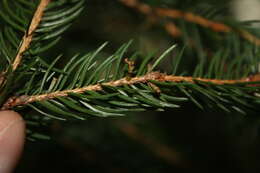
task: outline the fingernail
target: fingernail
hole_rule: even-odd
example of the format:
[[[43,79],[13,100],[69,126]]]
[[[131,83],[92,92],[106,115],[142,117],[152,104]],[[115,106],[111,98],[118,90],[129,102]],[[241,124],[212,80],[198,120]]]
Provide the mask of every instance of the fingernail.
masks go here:
[[[9,112],[1,112],[0,115],[0,173],[11,173],[15,167],[16,164],[19,158],[19,156],[22,150],[24,142],[24,122],[23,120],[17,113],[8,111]]]

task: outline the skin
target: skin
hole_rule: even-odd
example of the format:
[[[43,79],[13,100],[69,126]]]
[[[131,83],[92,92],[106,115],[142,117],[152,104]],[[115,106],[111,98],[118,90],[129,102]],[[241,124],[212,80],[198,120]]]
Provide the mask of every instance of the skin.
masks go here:
[[[9,173],[13,172],[16,165],[19,159],[23,149],[25,138],[25,123],[21,116],[17,113],[12,111],[1,111],[0,114],[0,172],[3,173]]]

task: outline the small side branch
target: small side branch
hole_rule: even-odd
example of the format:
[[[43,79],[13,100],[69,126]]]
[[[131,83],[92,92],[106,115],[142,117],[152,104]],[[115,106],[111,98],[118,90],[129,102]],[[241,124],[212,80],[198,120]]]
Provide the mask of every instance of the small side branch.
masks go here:
[[[28,30],[23,37],[22,43],[20,47],[13,63],[12,66],[13,71],[15,71],[20,64],[22,59],[23,54],[29,47],[31,43],[33,38],[33,34],[36,29],[40,23],[45,9],[50,2],[52,0],[41,0],[41,1],[38,6],[37,10],[35,12]]]
[[[211,79],[197,78],[189,77],[177,76],[167,75],[162,73],[156,72],[152,72],[142,76],[135,77],[130,79],[127,77],[118,80],[99,84],[86,86],[87,87],[72,89],[71,90],[57,91],[52,93],[42,94],[43,95],[26,96],[12,97],[7,100],[7,101],[0,110],[5,110],[10,109],[16,106],[24,105],[35,102],[53,99],[59,97],[65,97],[69,95],[69,93],[83,93],[86,91],[100,91],[103,89],[102,86],[106,86],[119,87],[125,85],[131,85],[141,83],[149,83],[150,81],[169,82],[181,83],[182,82],[194,83],[198,81],[216,84],[216,85],[231,84],[241,83],[245,82],[260,81],[260,79],[258,78],[248,78],[237,80],[225,80]]]

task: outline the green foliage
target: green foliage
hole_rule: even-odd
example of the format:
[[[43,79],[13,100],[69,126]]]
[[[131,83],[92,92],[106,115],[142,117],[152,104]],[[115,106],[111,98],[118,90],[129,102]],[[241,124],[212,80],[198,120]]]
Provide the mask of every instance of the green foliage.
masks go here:
[[[23,43],[22,38],[28,34],[28,30],[34,13],[38,5],[39,1],[15,1],[13,4],[5,0],[1,2],[0,18],[3,23],[0,28],[0,41],[1,47],[0,54],[1,58],[0,69],[2,71],[7,71],[6,76],[13,76],[9,73],[14,73],[15,79],[9,79],[9,83],[13,83],[17,84],[13,88],[9,86],[2,90],[3,95],[2,98],[6,98],[7,95],[13,94],[13,90],[23,87],[26,81],[32,77],[36,77],[44,73],[45,73],[44,68],[49,68],[49,64],[41,57],[41,53],[45,52],[55,45],[60,39],[60,35],[69,27],[72,20],[78,16],[83,9],[84,0],[74,1],[53,1],[46,9],[39,25],[33,34],[33,39],[28,50],[23,53],[22,63],[16,72],[11,72],[11,65],[18,53],[18,51]],[[1,105],[4,99],[0,99]],[[55,71],[55,68],[51,69]]]
[[[33,103],[28,105],[37,111],[51,118],[62,119],[64,120],[70,117],[81,119],[86,118],[86,115],[91,115],[104,117],[111,116],[122,116],[126,112],[133,111],[156,110],[160,110],[172,108],[178,108],[186,102],[191,102],[198,106],[201,110],[220,110],[228,113],[237,112],[244,114],[255,111],[259,111],[259,97],[256,95],[259,88],[258,86],[248,86],[248,83],[219,85],[211,83],[198,81],[194,83],[189,83],[183,82],[179,83],[150,81],[161,90],[159,94],[149,83],[139,83],[131,85],[115,86],[107,86],[102,84],[114,80],[118,80],[128,75],[128,68],[126,64],[122,63],[122,59],[130,44],[128,43],[119,48],[114,54],[102,61],[98,60],[98,54],[106,44],[103,45],[95,51],[82,56],[76,55],[71,60],[64,68],[64,73],[50,72],[56,61],[54,61],[47,70],[42,80],[36,79],[26,85],[27,90],[19,94],[35,95],[46,94],[61,91],[71,90],[101,83],[102,88],[102,91],[86,91],[82,93],[70,93],[65,97],[58,97],[54,99]],[[220,62],[223,58],[220,51],[213,59],[209,67],[208,71],[204,72],[200,65],[197,67],[193,76],[208,78],[227,79],[238,74],[245,74],[248,70],[242,71],[243,67],[238,71],[224,71],[223,66]],[[171,50],[171,48],[158,58],[145,57],[140,65],[135,67],[137,76],[143,76],[148,72],[146,67],[149,61],[154,61],[152,68],[156,67],[161,59]],[[239,61],[235,60],[230,62],[230,66],[235,66],[243,63]],[[137,56],[132,56],[129,60],[135,60]]]
[[[42,55],[61,40],[61,34],[70,27],[73,20],[78,17],[84,7],[84,0],[62,0],[52,1],[47,7],[40,23],[34,33],[32,42],[29,49],[22,56],[22,63],[16,71],[12,71],[12,64],[22,43],[22,39],[28,30],[30,23],[39,1],[15,0],[11,1],[3,0],[0,5],[0,46],[0,71],[5,72],[7,82],[0,86],[1,105],[11,96],[32,96],[69,91],[66,96],[52,97],[45,100],[37,101],[24,105],[20,105],[12,109],[23,112],[31,108],[45,117],[43,119],[36,115],[27,119],[30,123],[43,121],[51,119],[65,120],[71,118],[84,119],[90,115],[103,117],[112,116],[121,116],[130,111],[161,110],[179,108],[187,103],[191,103],[206,111],[216,110],[228,113],[235,113],[248,114],[260,111],[260,82],[255,82],[228,84],[221,84],[201,81],[195,79],[194,83],[184,82],[175,82],[152,80],[125,85],[115,86],[105,85],[105,83],[125,78],[130,81],[134,77],[141,77],[151,72],[160,70],[160,63],[171,58],[171,74],[177,76],[192,76],[196,78],[221,79],[240,79],[259,72],[260,51],[258,46],[241,39],[237,33],[220,34],[179,19],[176,22],[184,34],[176,49],[176,43],[159,57],[153,56],[144,56],[138,53],[134,53],[129,57],[127,52],[132,42],[125,43],[114,53],[107,57],[100,53],[108,43],[102,45],[94,51],[84,54],[77,54],[70,58],[68,62],[63,61],[66,57],[60,54],[50,62]],[[186,70],[182,69],[186,56],[195,56],[192,67]],[[102,90],[86,90],[82,92],[72,92],[72,90],[94,85],[101,86]],[[130,67],[123,61],[128,56],[130,61],[136,62],[133,71],[129,71]],[[207,17],[213,19],[217,13],[211,13],[210,6],[205,13]],[[214,43],[208,46],[211,56],[207,55],[203,46],[209,42]],[[58,68],[60,62],[66,63],[62,68]],[[237,27],[241,27],[242,23],[236,23]],[[193,47],[188,43],[193,40]],[[184,1],[190,3],[192,1]]]
[[[34,34],[33,41],[29,49],[24,56],[24,60],[23,65],[27,65],[32,63],[36,61],[40,58],[39,55],[52,47],[60,40],[60,36],[70,25],[71,21],[77,17],[83,9],[84,0],[80,0],[76,1],[53,1],[47,8],[42,19],[40,24]],[[1,63],[1,69],[6,69],[16,55],[20,45],[21,45],[21,40],[24,34],[26,33],[34,13],[37,7],[38,1],[28,1],[20,0],[12,2],[5,0],[1,1],[1,7],[0,14],[2,23],[1,28],[1,33],[0,37],[1,41],[1,59],[4,63]]]

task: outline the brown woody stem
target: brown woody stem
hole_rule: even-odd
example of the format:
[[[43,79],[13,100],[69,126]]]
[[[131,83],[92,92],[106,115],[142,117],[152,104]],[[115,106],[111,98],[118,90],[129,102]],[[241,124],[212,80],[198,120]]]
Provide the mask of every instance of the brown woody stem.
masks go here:
[[[8,100],[3,106],[0,110],[5,110],[10,109],[16,106],[25,105],[30,103],[52,99],[59,97],[64,97],[68,96],[69,93],[83,93],[86,91],[100,91],[102,90],[102,86],[108,86],[117,87],[125,85],[131,85],[141,83],[149,83],[151,80],[161,82],[173,82],[178,83],[182,82],[195,83],[195,81],[199,81],[203,82],[212,83],[219,85],[228,84],[232,84],[245,82],[256,81],[260,81],[259,78],[254,79],[248,79],[248,78],[237,80],[225,80],[209,79],[199,78],[187,77],[177,76],[167,75],[162,73],[156,72],[152,72],[142,76],[134,77],[129,79],[128,77],[113,81],[99,84],[86,86],[87,87],[72,89],[71,90],[57,91],[52,93],[42,94],[43,95],[25,96],[13,97]]]
[[[41,0],[41,1],[38,6],[37,10],[35,12],[28,30],[23,37],[21,46],[20,47],[13,63],[12,66],[13,71],[15,71],[20,64],[22,60],[23,54],[26,50],[27,51],[31,43],[33,38],[33,34],[34,32],[37,28],[40,23],[45,9],[50,2],[50,0]]]

